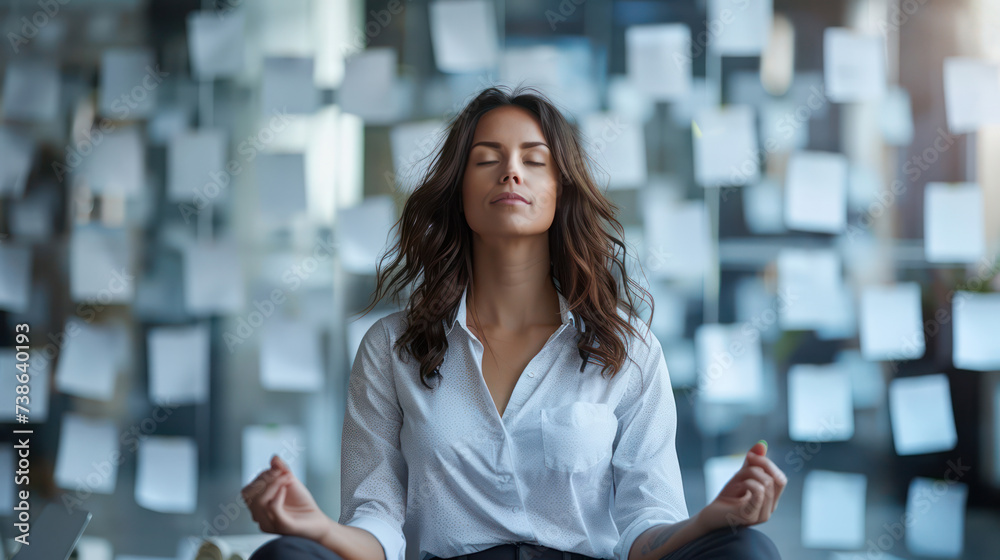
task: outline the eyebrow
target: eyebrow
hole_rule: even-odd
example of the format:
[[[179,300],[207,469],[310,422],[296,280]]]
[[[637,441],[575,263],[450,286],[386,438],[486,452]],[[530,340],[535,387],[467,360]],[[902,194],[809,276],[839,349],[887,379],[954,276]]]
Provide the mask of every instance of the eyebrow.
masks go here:
[[[481,141],[474,144],[470,147],[470,150],[475,147],[481,145],[497,149],[501,149],[501,144],[497,142],[485,141]],[[543,142],[537,141],[530,142],[526,142],[522,143],[520,147],[523,149],[526,149],[538,146],[543,146],[550,150],[548,145]]]

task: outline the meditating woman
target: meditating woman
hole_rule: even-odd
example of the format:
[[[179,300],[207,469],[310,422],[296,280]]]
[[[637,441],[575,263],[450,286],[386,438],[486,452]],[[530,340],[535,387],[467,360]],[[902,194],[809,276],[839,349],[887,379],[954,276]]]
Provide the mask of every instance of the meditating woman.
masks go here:
[[[398,299],[403,287],[412,287],[406,307],[378,320],[364,335],[350,374],[342,442],[340,522],[322,513],[306,488],[277,457],[242,493],[261,530],[282,535],[256,551],[251,560],[405,560],[404,520],[416,541],[420,560],[679,560],[692,558],[777,559],[780,555],[768,537],[750,526],[768,520],[787,482],[760,442],[748,451],[743,466],[705,508],[688,516],[675,444],[676,414],[669,374],[659,341],[639,318],[631,290],[642,287],[626,275],[624,233],[611,204],[591,176],[578,133],[550,101],[532,89],[487,88],[450,122],[443,143],[403,208],[396,245],[381,259],[372,306],[391,292]]]

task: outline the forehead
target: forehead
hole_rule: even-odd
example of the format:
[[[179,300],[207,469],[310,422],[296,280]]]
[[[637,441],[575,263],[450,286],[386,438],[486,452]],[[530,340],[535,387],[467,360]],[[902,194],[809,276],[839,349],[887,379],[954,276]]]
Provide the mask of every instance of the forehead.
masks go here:
[[[478,121],[473,141],[488,140],[504,143],[517,141],[518,142],[531,140],[538,141],[545,141],[538,119],[531,112],[521,107],[508,105],[495,108],[482,115]]]

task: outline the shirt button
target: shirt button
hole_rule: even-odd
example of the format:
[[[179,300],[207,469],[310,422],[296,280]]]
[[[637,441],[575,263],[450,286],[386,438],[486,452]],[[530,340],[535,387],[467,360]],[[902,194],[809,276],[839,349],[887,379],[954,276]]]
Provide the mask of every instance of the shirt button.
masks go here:
[[[520,512],[520,507],[518,506],[513,506],[511,509],[514,514],[515,512],[515,514]]]
[[[535,373],[533,372],[529,372],[528,371],[527,376],[533,378],[535,375]]]

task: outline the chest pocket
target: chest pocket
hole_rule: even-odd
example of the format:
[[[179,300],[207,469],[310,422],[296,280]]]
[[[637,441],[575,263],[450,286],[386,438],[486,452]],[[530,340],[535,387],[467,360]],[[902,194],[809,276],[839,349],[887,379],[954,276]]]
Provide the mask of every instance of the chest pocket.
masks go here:
[[[610,456],[617,429],[617,420],[609,404],[585,402],[579,401],[540,410],[540,422],[545,466],[550,469],[566,472],[578,472],[590,469]]]

